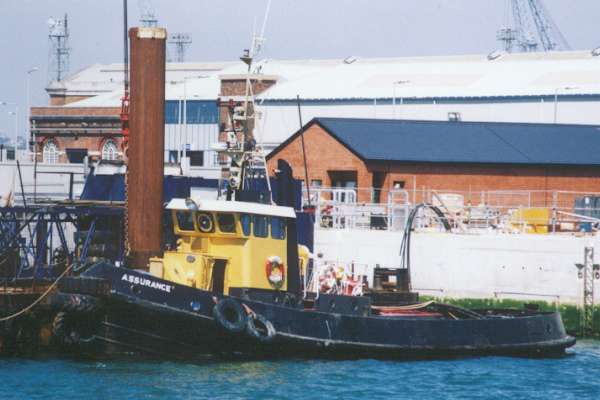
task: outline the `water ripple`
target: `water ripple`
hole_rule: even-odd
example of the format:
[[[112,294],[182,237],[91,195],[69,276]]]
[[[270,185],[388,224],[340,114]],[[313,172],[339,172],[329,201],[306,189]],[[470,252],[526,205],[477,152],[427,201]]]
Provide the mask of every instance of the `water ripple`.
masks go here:
[[[0,360],[0,399],[87,399],[251,399],[262,398],[293,399],[388,399],[393,398],[439,400],[475,399],[580,400],[600,400],[600,341],[582,341],[572,350],[573,356],[549,360],[495,357],[458,360],[398,362],[369,360],[343,361],[304,360],[191,364],[167,362],[85,362],[65,360],[24,360],[10,359]]]

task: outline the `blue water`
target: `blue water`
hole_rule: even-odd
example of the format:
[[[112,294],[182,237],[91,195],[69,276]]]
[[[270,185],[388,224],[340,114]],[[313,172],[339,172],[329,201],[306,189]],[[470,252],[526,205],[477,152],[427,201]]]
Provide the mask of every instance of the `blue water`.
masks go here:
[[[583,341],[570,351],[572,355],[564,358],[543,360],[496,357],[458,360],[398,362],[369,360],[349,361],[298,360],[262,362],[214,362],[202,364],[192,364],[169,362],[88,362],[65,360],[0,360],[0,399],[204,399],[297,399],[389,399],[393,398],[434,400],[473,399],[562,399],[600,399],[600,342]]]

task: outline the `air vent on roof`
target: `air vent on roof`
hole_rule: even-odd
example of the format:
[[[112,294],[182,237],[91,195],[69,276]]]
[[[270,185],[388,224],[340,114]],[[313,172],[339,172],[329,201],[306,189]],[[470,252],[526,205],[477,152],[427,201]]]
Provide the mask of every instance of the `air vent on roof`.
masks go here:
[[[350,56],[346,58],[345,57],[344,62],[346,64],[351,64],[358,60],[357,59],[355,56]]]
[[[592,56],[600,56],[600,47],[597,47],[591,51]]]
[[[461,121],[462,119],[461,113],[459,112],[448,112],[448,121],[457,122]]]
[[[503,52],[496,50],[487,55],[487,60],[491,61],[495,60],[499,58],[503,55]]]

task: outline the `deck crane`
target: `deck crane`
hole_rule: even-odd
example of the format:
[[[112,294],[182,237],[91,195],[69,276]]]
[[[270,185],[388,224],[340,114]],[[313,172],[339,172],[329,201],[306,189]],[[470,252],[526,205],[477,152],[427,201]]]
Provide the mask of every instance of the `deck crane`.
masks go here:
[[[499,30],[496,38],[504,44],[504,49],[508,52],[513,51],[515,43],[518,51],[524,52],[545,51],[554,51],[569,50],[570,46],[551,17],[549,12],[544,6],[541,0],[510,0],[514,27],[510,28],[506,27]]]

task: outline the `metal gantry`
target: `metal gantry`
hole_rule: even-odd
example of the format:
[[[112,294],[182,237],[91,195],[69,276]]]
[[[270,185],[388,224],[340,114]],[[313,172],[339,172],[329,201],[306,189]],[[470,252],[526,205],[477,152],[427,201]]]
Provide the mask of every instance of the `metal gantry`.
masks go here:
[[[50,46],[49,63],[50,82],[55,81],[59,82],[63,80],[69,69],[69,63],[70,53],[69,40],[68,17],[66,13],[63,19],[49,18],[48,21]]]
[[[185,62],[185,54],[187,49],[192,42],[191,35],[188,33],[174,33],[169,36],[168,44],[173,45],[175,52],[175,57],[170,61],[175,62]]]
[[[111,238],[109,243],[120,243],[123,209],[119,207],[112,207],[93,205],[72,206],[50,205],[51,206],[15,207],[0,207],[0,275],[5,279],[34,278],[50,278],[72,263],[83,264],[87,262],[89,257],[105,253],[113,261],[121,261],[123,250],[115,246],[108,248],[106,244],[98,245],[100,234]],[[106,233],[112,226],[112,232]]]
[[[583,296],[581,318],[581,325],[580,323],[582,337],[589,335],[593,332],[594,324],[594,280],[600,279],[600,265],[594,263],[594,247],[590,246],[586,246],[584,250],[584,260],[583,264],[576,263],[576,266],[579,271],[579,278],[583,280]]]

